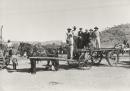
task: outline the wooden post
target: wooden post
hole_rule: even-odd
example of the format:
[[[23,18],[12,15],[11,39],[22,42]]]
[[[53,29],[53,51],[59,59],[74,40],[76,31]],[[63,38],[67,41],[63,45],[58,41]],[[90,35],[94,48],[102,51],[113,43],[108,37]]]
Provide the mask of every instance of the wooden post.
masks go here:
[[[2,34],[3,24],[1,27],[1,32],[0,30],[1,34],[0,33],[1,41],[1,50],[2,48],[2,43],[3,45],[2,41],[3,39],[2,38]]]
[[[34,59],[30,59],[31,65],[31,72],[32,74],[36,74],[36,61]]]
[[[105,56],[107,63],[108,61],[109,66],[112,66],[109,60],[109,51],[105,51],[105,52],[106,58]]]
[[[119,54],[120,54],[118,50],[117,55],[117,63],[119,63]]]

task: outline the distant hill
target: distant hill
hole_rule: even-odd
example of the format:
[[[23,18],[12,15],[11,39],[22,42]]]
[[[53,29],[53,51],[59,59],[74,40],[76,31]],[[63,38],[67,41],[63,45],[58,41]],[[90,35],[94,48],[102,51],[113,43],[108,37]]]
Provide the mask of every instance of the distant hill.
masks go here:
[[[103,43],[103,47],[106,46],[104,47],[110,46],[108,47],[112,47],[117,43],[121,43],[124,41],[122,40],[128,39],[128,40],[130,44],[130,24],[120,24],[122,25],[117,25],[110,28],[108,28],[103,31],[102,30],[101,40],[102,45]]]
[[[42,45],[54,44],[55,45],[62,45],[64,43],[62,41],[58,40],[51,40],[53,41],[48,41],[42,42]]]
[[[35,45],[35,44],[48,45],[53,45],[51,44],[56,45],[60,45],[65,43],[60,40],[52,40],[50,41],[41,41],[43,42],[39,41],[11,41],[14,43],[21,43],[19,42],[29,43]]]
[[[130,24],[119,24],[121,25],[116,25],[112,27],[110,27],[101,32],[101,41],[102,47],[112,47],[116,44],[118,43],[122,43],[123,41],[123,40],[127,39],[130,44]],[[44,41],[42,42],[36,41],[22,41],[28,43],[33,44],[38,44],[38,43],[42,45],[49,46],[54,46],[65,45],[65,43],[63,41],[59,40],[54,40],[50,41]],[[23,42],[21,41],[14,41],[12,42],[17,43],[20,44],[18,43]]]

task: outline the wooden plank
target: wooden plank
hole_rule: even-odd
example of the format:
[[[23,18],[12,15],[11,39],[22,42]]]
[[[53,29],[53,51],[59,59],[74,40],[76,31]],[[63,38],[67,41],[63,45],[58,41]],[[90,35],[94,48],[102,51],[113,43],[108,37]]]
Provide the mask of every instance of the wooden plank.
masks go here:
[[[125,48],[122,50],[126,51],[130,51],[130,48]]]
[[[29,57],[31,64],[31,69],[30,70],[32,74],[36,74],[36,61],[42,60],[42,61],[46,60],[44,61],[51,60],[57,60],[55,61],[59,60],[71,62],[79,62],[77,60],[69,59],[62,58],[54,57]]]
[[[3,61],[0,61],[0,64],[3,64]]]
[[[4,59],[0,57],[0,61],[3,61]]]
[[[36,61],[40,60],[44,60],[42,61],[47,60],[53,60],[66,61],[75,61],[77,60],[63,58],[53,57],[29,57],[30,60],[38,60]]]
[[[36,74],[36,61],[33,59],[29,60],[31,61],[31,72],[32,74]]]
[[[77,49],[77,51],[82,52],[83,52],[96,51],[113,51],[116,50],[114,51],[119,50],[121,49],[111,48],[100,48],[98,49]]]

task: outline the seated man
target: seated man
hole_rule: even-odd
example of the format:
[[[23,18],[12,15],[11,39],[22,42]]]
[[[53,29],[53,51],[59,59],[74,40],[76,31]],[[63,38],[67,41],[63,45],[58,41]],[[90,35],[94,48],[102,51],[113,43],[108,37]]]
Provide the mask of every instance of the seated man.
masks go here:
[[[124,48],[129,48],[130,47],[128,41],[129,40],[124,40],[123,42]]]
[[[129,56],[130,54],[130,47],[128,41],[129,40],[124,40],[122,45],[123,49],[123,53],[128,52],[129,52]]]

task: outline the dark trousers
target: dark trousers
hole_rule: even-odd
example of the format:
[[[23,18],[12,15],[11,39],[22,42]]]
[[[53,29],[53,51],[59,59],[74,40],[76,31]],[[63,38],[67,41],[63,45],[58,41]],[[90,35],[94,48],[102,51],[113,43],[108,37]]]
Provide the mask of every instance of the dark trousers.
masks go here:
[[[84,40],[84,46],[87,48],[89,48],[90,40]]]
[[[84,48],[84,43],[83,38],[78,38],[78,48],[80,49]]]
[[[9,50],[9,56],[12,56],[12,50]]]

